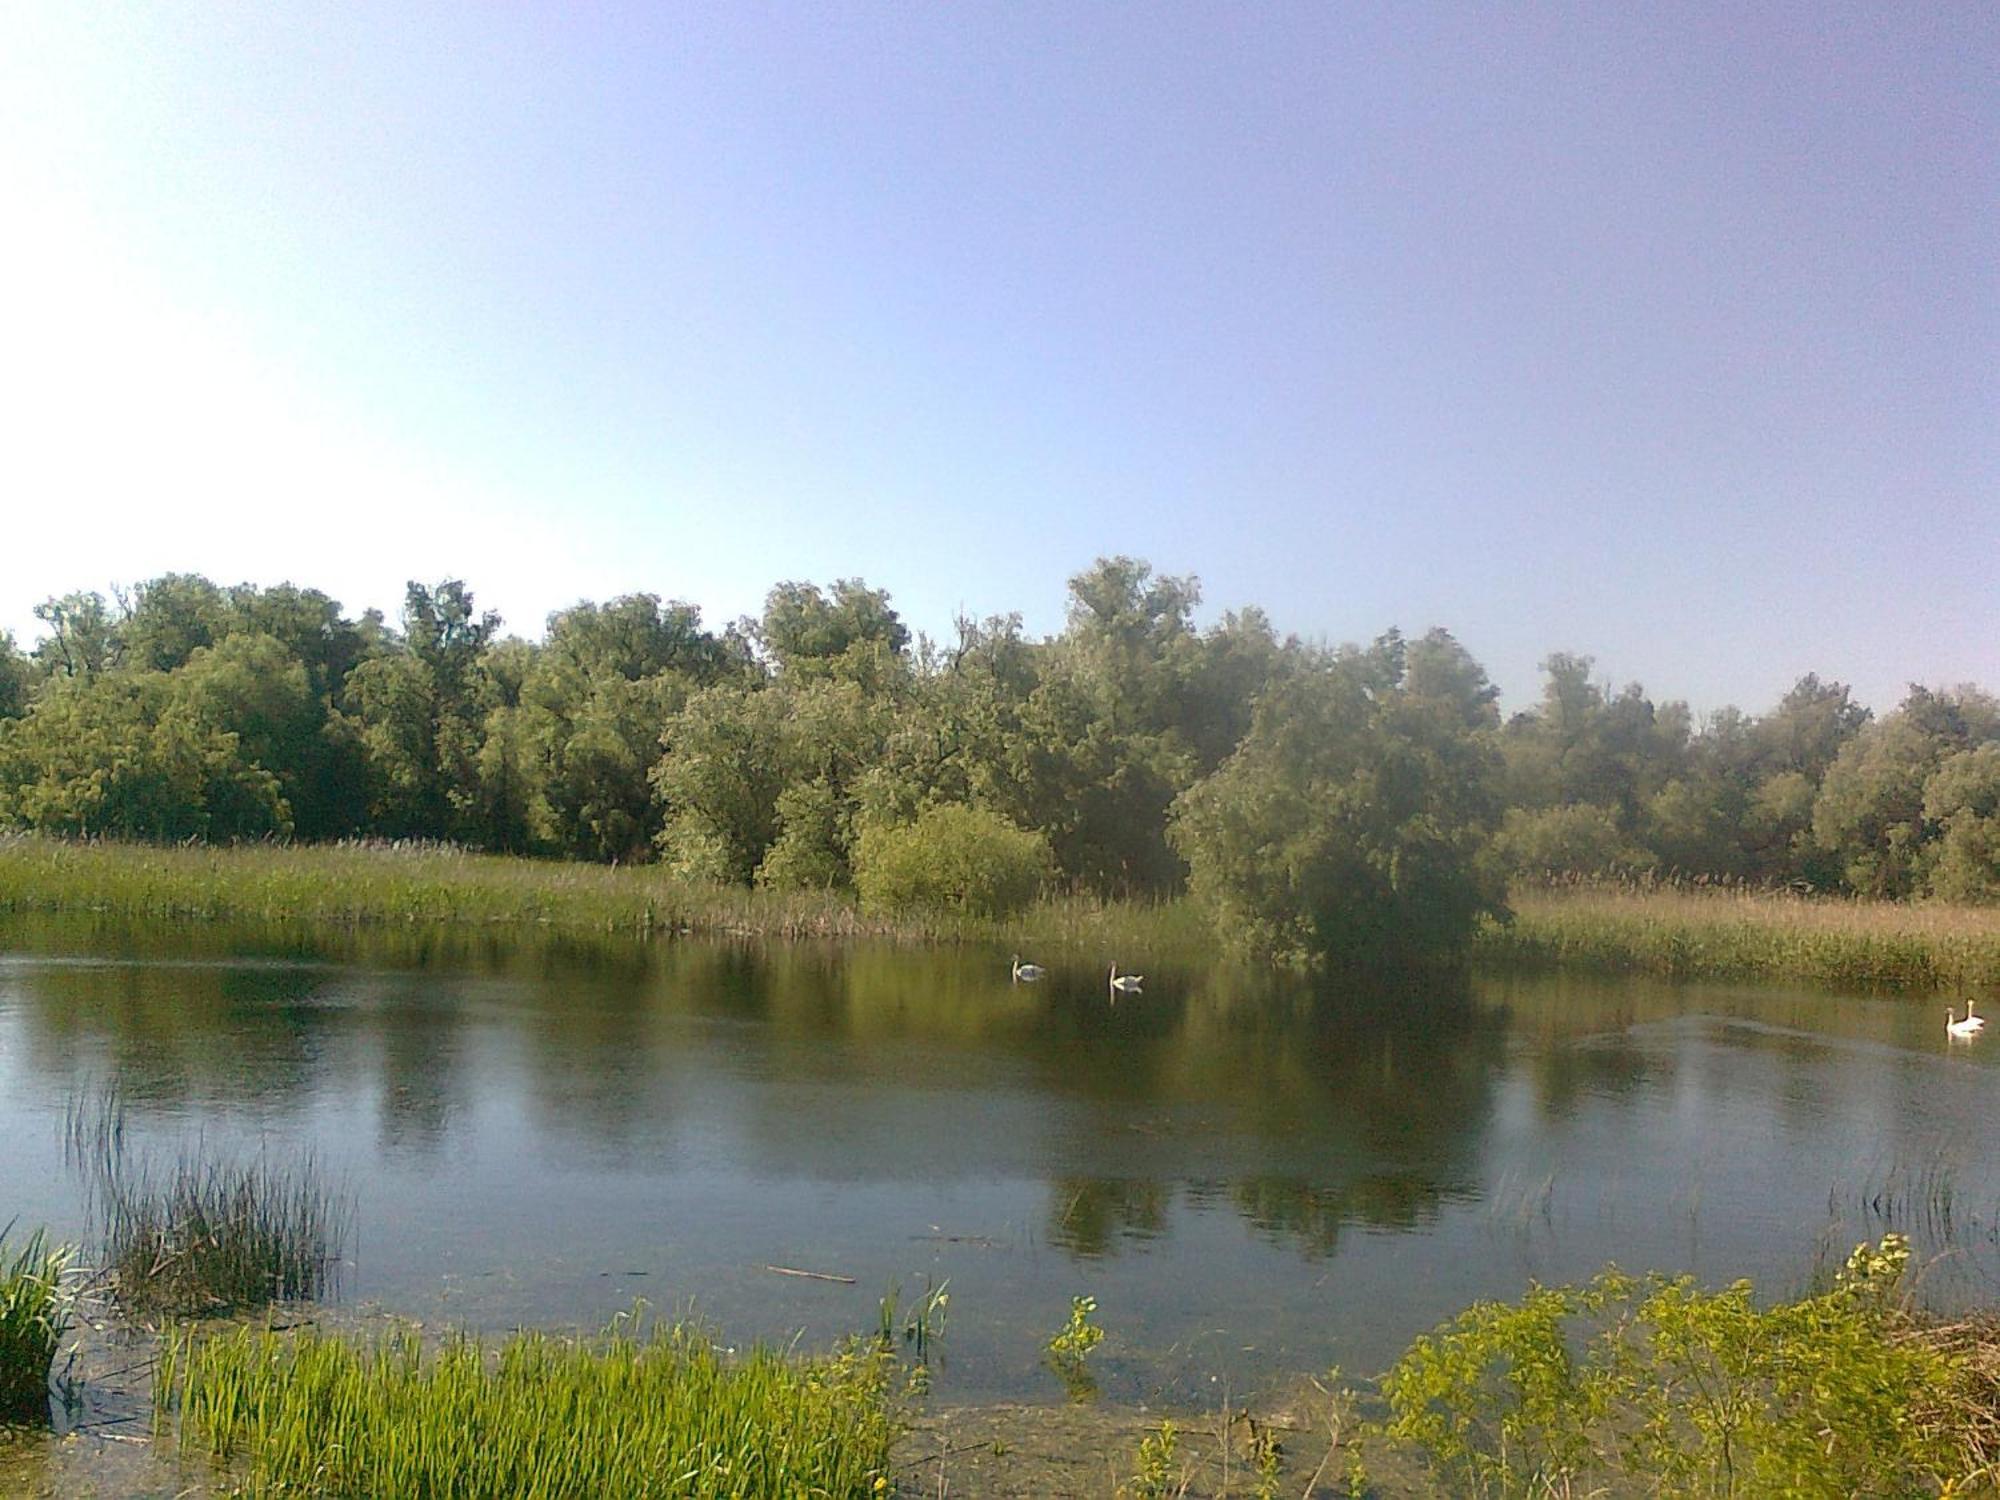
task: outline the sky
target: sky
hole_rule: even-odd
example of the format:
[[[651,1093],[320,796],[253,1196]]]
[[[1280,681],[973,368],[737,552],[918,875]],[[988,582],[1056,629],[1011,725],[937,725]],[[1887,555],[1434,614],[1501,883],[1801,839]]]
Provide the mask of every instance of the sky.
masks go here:
[[[2000,7],[1848,5],[1045,4],[193,6],[25,1],[0,10],[0,622],[27,642],[43,597],[192,570],[226,583],[294,581],[395,616],[406,580],[460,578],[523,635],[566,604],[640,590],[698,603],[714,625],[756,610],[775,581],[862,576],[933,636],[960,614],[1020,612],[1035,635],[1061,629],[1067,578],[1116,552],[1203,582],[1203,618],[1255,603],[1285,632],[1337,642],[1445,625],[1521,708],[1551,650],[1591,653],[1603,678],[1710,708],[1765,709],[1808,670],[1887,710],[1910,682],[2000,681]]]

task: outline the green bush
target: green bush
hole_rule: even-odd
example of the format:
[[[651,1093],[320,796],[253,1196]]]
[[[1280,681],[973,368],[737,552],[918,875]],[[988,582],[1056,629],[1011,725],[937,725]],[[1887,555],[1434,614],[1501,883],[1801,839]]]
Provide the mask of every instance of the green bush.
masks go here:
[[[907,826],[866,828],[857,841],[854,862],[856,884],[864,909],[873,912],[926,910],[992,918],[1015,914],[1031,904],[1051,869],[1050,851],[1042,835],[1023,831],[992,812],[950,804],[931,809]]]
[[[1683,1496],[1855,1497],[1955,1493],[1976,1467],[1955,1412],[1965,1367],[1912,1334],[1891,1303],[1908,1256],[1907,1242],[1892,1234],[1878,1248],[1860,1246],[1828,1292],[1760,1310],[1746,1281],[1708,1293],[1688,1279],[1636,1278],[1608,1270],[1584,1287],[1535,1288],[1517,1303],[1480,1303],[1413,1344],[1382,1383],[1392,1411],[1385,1435],[1417,1449],[1454,1494],[1512,1497],[1594,1492],[1619,1477],[1642,1480],[1650,1493]]]

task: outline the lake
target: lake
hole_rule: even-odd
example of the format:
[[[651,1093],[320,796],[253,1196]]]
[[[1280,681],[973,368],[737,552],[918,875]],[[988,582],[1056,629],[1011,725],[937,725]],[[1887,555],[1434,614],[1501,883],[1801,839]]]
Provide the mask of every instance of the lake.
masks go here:
[[[802,1336],[810,1346],[878,1326],[882,1296],[950,1284],[946,1330],[933,1361],[937,1401],[1063,1400],[1041,1350],[1076,1295],[1094,1295],[1108,1337],[1094,1362],[1106,1400],[1205,1403],[1334,1364],[1373,1375],[1416,1334],[1472,1300],[1618,1263],[1799,1291],[1825,1259],[1894,1227],[1917,1238],[1925,1297],[1942,1306],[1995,1297],[2000,1171],[1984,1142],[2000,1042],[1946,1043],[1943,1003],[1548,975],[1500,975],[1381,993],[1116,957],[1148,975],[1143,994],[1111,1000],[1099,955],[1034,954],[1050,976],[1014,985],[1005,952],[551,939],[417,928],[325,935],[13,917],[0,928],[0,1217],[76,1239],[89,1231],[82,1183],[64,1166],[64,1110],[85,1091],[115,1083],[126,1101],[129,1149],[164,1159],[194,1143],[223,1154],[312,1152],[351,1195],[356,1232],[339,1280],[344,1303],[483,1328],[598,1325],[637,1300],[705,1318],[730,1342]]]

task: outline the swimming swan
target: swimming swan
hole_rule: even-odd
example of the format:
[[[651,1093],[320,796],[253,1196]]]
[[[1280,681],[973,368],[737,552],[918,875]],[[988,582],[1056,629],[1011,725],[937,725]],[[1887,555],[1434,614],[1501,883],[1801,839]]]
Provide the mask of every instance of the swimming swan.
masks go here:
[[[1135,975],[1119,975],[1114,961],[1111,966],[1109,976],[1109,988],[1116,993],[1140,993],[1143,982],[1143,976]]]
[[[1977,1035],[1985,1024],[1984,1018],[1977,1017],[1973,1012],[1973,1002],[1968,997],[1966,1017],[1959,1019],[1953,1019],[1951,1009],[1947,1009],[1947,1032],[1950,1037],[1968,1039]]]
[[[1012,979],[1016,982],[1034,982],[1043,978],[1046,972],[1043,967],[1032,963],[1025,964],[1021,962],[1018,954],[1014,954],[1012,960]]]

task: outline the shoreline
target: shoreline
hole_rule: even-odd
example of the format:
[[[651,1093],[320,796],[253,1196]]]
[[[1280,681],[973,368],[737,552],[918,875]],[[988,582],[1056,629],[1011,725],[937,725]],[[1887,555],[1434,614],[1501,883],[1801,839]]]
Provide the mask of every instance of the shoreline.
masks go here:
[[[1015,917],[993,921],[935,912],[868,913],[842,892],[790,893],[688,883],[652,866],[618,867],[468,853],[438,846],[344,845],[157,846],[0,836],[0,914],[90,915],[146,921],[253,922],[300,929],[369,927],[518,928],[577,935],[1016,946],[1025,949],[1145,953],[1156,963],[1213,958],[1218,947],[1203,912],[1185,897],[1157,902],[1050,895]],[[1854,993],[1962,996],[2000,990],[2000,908],[1913,905],[1740,889],[1585,885],[1515,890],[1510,921],[1483,923],[1468,956],[1480,968],[1560,968],[1694,980],[1783,983]]]

